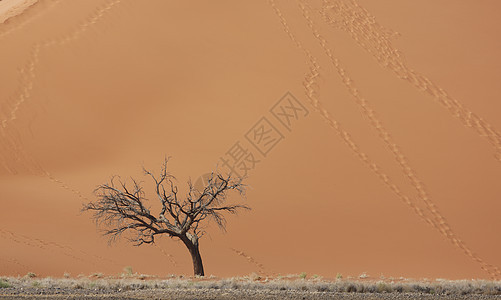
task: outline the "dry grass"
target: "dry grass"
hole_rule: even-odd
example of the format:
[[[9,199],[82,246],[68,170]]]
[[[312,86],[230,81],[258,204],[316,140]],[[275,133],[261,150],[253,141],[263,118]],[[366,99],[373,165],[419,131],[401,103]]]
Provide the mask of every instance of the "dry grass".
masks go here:
[[[473,295],[477,294],[492,295],[501,295],[501,281],[471,280],[445,280],[425,281],[401,280],[397,281],[387,280],[340,280],[330,281],[317,278],[306,279],[301,275],[290,275],[277,278],[262,278],[255,274],[243,277],[225,278],[208,277],[200,278],[188,278],[172,275],[167,278],[162,279],[154,276],[142,275],[111,277],[97,273],[90,276],[79,276],[79,278],[39,278],[27,276],[21,277],[6,277],[0,278],[0,287],[18,289],[23,288],[66,289],[85,289],[99,291],[120,291],[148,289],[229,289],[299,291],[356,293],[415,293],[441,295]]]
[[[0,288],[7,288],[11,287],[11,286],[8,282],[1,279],[0,280]]]

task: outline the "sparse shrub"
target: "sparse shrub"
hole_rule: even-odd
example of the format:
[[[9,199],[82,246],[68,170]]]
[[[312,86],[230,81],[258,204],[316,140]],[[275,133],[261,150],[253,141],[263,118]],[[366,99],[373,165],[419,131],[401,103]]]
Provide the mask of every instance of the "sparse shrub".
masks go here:
[[[423,286],[418,284],[414,284],[416,285],[413,285],[413,289],[418,292],[428,294],[430,294],[431,290],[432,289],[428,286]]]
[[[359,275],[360,280],[361,279],[365,279],[369,277],[366,272],[363,272],[363,273]]]
[[[125,266],[127,267],[123,267],[125,268],[123,269],[125,273],[125,275],[130,276],[134,275],[133,274],[133,268],[130,266]]]
[[[327,284],[320,284],[316,286],[317,291],[320,292],[328,292],[329,290],[329,285]]]
[[[412,289],[414,288],[409,284],[404,284],[403,288],[403,292],[405,293],[416,292]]]
[[[209,289],[220,289],[220,287],[217,283],[213,282],[211,283],[207,286]]]
[[[393,287],[393,290],[399,293],[401,293],[405,290],[404,289],[402,285],[397,285]]]
[[[0,280],[0,288],[8,288],[12,286],[7,282],[1,279]]]
[[[299,274],[299,276],[301,279],[305,279],[307,277],[307,273],[305,272],[303,272]]]
[[[392,287],[384,282],[378,282],[376,286],[376,291],[379,293],[383,293],[388,292],[386,293],[392,292]]]
[[[68,279],[69,278],[71,277],[71,274],[66,272],[63,274],[63,277]]]
[[[30,278],[34,278],[38,276],[36,274],[32,272],[28,272],[26,275],[26,277]]]
[[[105,275],[102,273],[94,273],[90,275],[89,278],[101,278]]]
[[[368,285],[357,283],[356,286],[356,292],[361,293],[366,293],[364,292],[370,293],[371,291],[371,287],[375,287],[374,286],[370,284]],[[372,291],[373,293],[375,289],[373,289]]]
[[[360,285],[364,286],[363,292],[370,293],[375,293],[377,289],[376,285],[374,284],[370,284],[366,285],[362,284]]]
[[[84,287],[82,283],[80,282],[78,282],[74,284],[73,287],[75,289],[83,289]]]
[[[343,277],[341,273],[337,273],[336,275],[336,279],[341,280]]]
[[[501,286],[496,287],[493,282],[489,282],[485,284],[484,283],[481,287],[481,290],[483,290],[482,294],[487,295],[501,295]]]
[[[262,279],[262,277],[256,273],[252,273],[249,275],[249,279],[254,281],[258,281]]]
[[[346,292],[351,293],[353,293],[357,291],[357,289],[355,285],[353,284],[348,284],[346,288]]]

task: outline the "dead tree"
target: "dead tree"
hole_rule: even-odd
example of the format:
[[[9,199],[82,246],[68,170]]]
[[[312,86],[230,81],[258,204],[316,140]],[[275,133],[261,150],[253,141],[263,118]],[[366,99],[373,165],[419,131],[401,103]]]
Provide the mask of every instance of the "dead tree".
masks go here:
[[[127,238],[137,246],[155,243],[155,236],[164,235],[181,240],[188,249],[193,260],[194,274],[200,276],[205,275],[199,245],[199,240],[205,232],[203,223],[212,219],[224,231],[226,226],[225,213],[235,214],[239,209],[250,209],[246,205],[238,204],[226,204],[227,193],[232,190],[236,190],[241,197],[245,197],[245,188],[242,177],[225,176],[213,171],[202,188],[196,189],[189,179],[188,184],[188,193],[182,200],[178,193],[178,189],[175,183],[175,178],[167,170],[168,158],[163,163],[159,176],[154,174],[143,167],[144,174],[153,180],[156,196],[160,203],[156,214],[152,212],[152,208],[147,205],[148,201],[141,183],[133,179],[129,185],[118,177],[113,177],[109,183],[98,186],[95,191],[97,200],[84,205],[83,211],[92,211],[97,224],[105,228],[104,235],[110,236],[110,243],[127,232]]]

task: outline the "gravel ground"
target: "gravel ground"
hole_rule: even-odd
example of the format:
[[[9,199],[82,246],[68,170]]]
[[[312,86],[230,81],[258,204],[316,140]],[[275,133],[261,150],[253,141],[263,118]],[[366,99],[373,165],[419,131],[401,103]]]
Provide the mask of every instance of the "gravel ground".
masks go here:
[[[304,291],[271,290],[263,289],[258,290],[242,289],[156,289],[123,291],[103,290],[75,289],[49,288],[29,288],[25,289],[11,288],[5,288],[0,290],[0,299],[132,299],[179,299],[184,300],[193,299],[221,299],[226,300],[249,299],[322,299],[365,300],[374,299],[389,300],[412,299],[421,299],[425,300],[440,299],[446,300],[453,299],[484,299],[488,300],[493,299],[497,299],[501,300],[501,296],[481,295],[434,295],[414,293],[346,293]]]

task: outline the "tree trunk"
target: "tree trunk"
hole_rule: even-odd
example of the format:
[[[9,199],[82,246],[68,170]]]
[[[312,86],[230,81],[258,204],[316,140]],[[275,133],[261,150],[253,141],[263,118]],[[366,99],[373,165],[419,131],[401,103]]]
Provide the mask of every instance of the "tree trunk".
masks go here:
[[[199,249],[198,241],[194,242],[193,242],[187,237],[182,235],[181,239],[188,249],[191,255],[193,263],[194,273],[195,276],[204,276],[204,270],[202,260]]]

